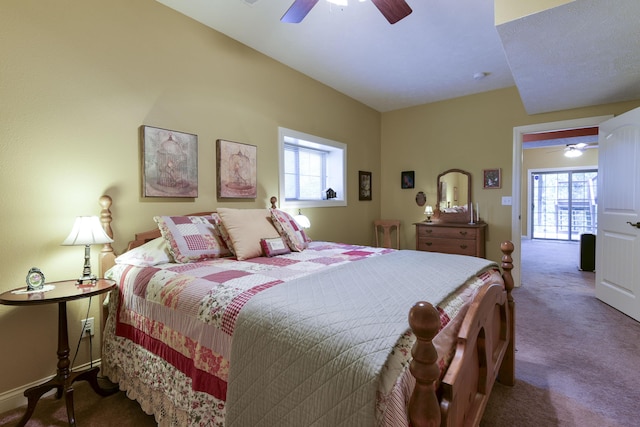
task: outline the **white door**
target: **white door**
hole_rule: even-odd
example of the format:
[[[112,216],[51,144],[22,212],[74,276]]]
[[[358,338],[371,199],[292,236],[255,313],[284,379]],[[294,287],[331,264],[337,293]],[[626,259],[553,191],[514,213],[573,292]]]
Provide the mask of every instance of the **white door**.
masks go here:
[[[640,220],[640,107],[600,124],[599,143],[598,206],[598,228],[596,242],[596,297],[636,320],[640,320],[640,230],[638,221]]]

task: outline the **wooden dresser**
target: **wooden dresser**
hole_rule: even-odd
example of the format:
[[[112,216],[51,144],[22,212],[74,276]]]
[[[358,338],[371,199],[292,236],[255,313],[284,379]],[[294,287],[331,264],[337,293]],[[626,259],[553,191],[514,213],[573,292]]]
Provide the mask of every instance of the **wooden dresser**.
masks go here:
[[[486,223],[471,224],[434,222],[429,223],[425,222],[414,223],[416,227],[416,250],[434,252],[468,255],[485,258],[485,237]]]

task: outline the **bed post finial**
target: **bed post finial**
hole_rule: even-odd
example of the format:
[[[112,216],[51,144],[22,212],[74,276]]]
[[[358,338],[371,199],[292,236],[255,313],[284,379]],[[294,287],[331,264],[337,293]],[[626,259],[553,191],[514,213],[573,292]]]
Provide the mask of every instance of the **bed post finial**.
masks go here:
[[[505,287],[507,294],[507,300],[509,323],[511,327],[509,331],[509,343],[502,363],[498,375],[498,380],[505,385],[515,385],[515,379],[515,303],[513,299],[512,292],[514,286],[514,282],[511,271],[513,268],[513,260],[511,255],[514,250],[514,244],[510,241],[504,241],[500,247],[503,253],[501,265],[503,272],[502,276],[504,281]]]
[[[271,207],[273,209],[277,209],[277,204],[276,206],[277,200],[278,199],[274,196],[273,195],[270,199]]]
[[[409,324],[417,340],[412,349],[412,360],[409,367],[411,373],[416,381],[415,387],[409,401],[408,413],[411,427],[435,427],[441,425],[441,416],[438,399],[436,395],[436,385],[440,372],[437,363],[438,355],[432,341],[440,329],[440,320],[438,312],[430,303],[421,301],[415,304],[409,312]]]
[[[500,248],[503,253],[501,260],[502,261],[501,265],[503,272],[503,276],[505,283],[505,287],[507,291],[509,301],[513,301],[511,293],[514,287],[514,281],[511,272],[513,268],[513,260],[511,255],[514,250],[514,244],[510,241],[502,242]]]
[[[99,203],[102,208],[100,212],[100,221],[104,230],[109,237],[113,239],[113,232],[111,228],[112,217],[110,209],[112,202],[111,196],[104,195],[99,198]],[[99,263],[100,277],[104,277],[104,272],[114,264],[115,256],[114,250],[111,243],[104,243],[99,256]]]

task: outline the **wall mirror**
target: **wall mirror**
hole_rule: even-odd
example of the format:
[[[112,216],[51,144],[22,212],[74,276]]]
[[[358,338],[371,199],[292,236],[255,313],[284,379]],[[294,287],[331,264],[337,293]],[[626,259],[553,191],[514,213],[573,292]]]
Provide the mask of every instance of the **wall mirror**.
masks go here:
[[[449,222],[468,223],[470,220],[469,203],[471,202],[471,174],[461,169],[450,169],[438,175],[437,180],[437,203],[434,210],[434,217],[444,222]]]

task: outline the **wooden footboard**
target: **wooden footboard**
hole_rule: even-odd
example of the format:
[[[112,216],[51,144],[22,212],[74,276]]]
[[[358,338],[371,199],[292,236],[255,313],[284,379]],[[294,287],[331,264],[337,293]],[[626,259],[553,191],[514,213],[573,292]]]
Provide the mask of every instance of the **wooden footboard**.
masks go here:
[[[432,341],[439,329],[439,313],[429,302],[418,302],[409,312],[409,323],[417,339],[412,351],[413,360],[410,365],[410,371],[417,381],[409,403],[408,414],[412,427],[441,426],[478,426],[496,378],[504,384],[513,385],[515,376],[514,315],[515,307],[511,293],[513,286],[513,279],[511,275],[513,244],[505,241],[500,247],[503,253],[502,264],[504,286],[500,284],[485,285],[478,290],[461,326],[455,355],[440,386],[440,401],[437,396],[436,386],[440,373],[437,364],[437,353]],[[102,196],[99,201],[102,208],[100,215],[103,227],[109,236],[113,237],[111,226],[112,218],[110,208],[113,200],[108,196]],[[100,254],[100,277],[115,264],[115,254],[111,244],[105,244]],[[129,250],[161,235],[157,229],[137,234]],[[275,197],[270,201],[275,207]]]
[[[436,384],[439,374],[436,351],[431,341],[439,329],[439,316],[437,310],[428,302],[419,302],[409,312],[409,323],[417,339],[412,351],[413,358],[409,369],[416,380],[416,385],[410,400],[408,412],[412,427],[441,426],[478,426],[480,422],[496,378],[506,385],[513,385],[515,376],[514,331],[514,303],[512,298],[513,280],[511,275],[513,244],[505,241],[500,247],[503,253],[502,264],[504,284],[487,284],[480,288],[473,300],[459,332],[455,355],[440,385],[441,398],[438,403]]]

